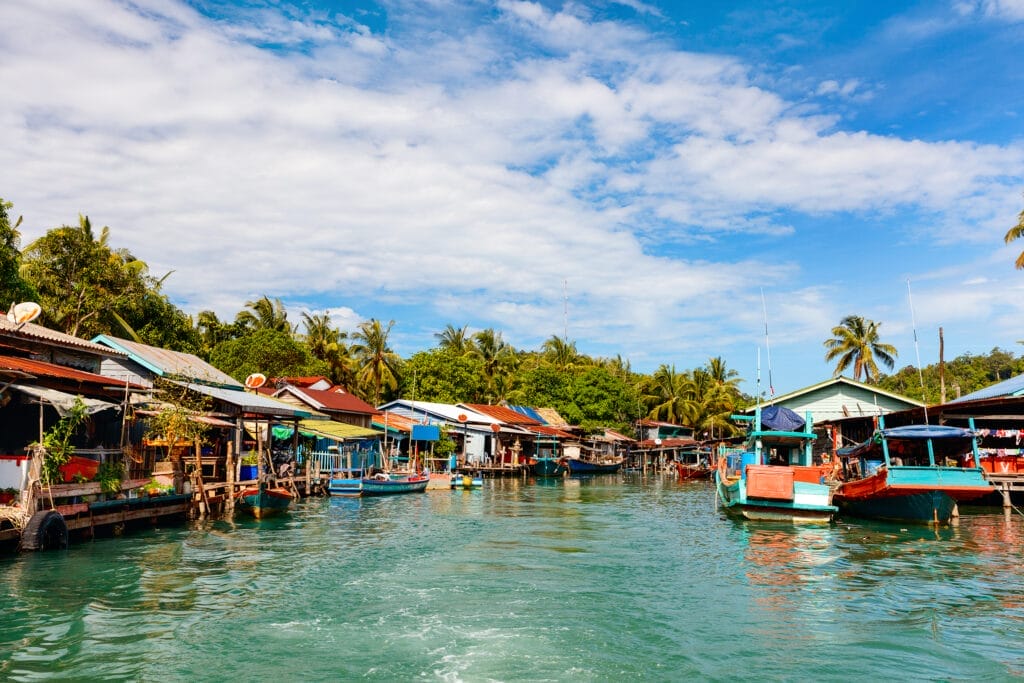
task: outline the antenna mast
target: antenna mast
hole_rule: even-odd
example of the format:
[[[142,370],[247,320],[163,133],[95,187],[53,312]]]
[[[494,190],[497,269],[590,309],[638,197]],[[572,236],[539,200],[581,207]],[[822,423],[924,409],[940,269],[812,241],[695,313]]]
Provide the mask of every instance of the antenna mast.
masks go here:
[[[767,358],[768,372],[768,377],[769,393],[770,399],[774,399],[774,389],[772,377],[772,369],[768,331],[768,322],[765,298],[763,288],[761,288],[761,293],[765,333],[765,341]]]
[[[568,307],[567,284],[567,279],[563,279],[563,319],[564,323],[563,336],[563,340],[568,344],[568,335],[567,330],[568,322]]]
[[[907,279],[908,299],[909,306],[911,311],[913,335],[919,380],[922,391],[922,401],[924,404],[924,421],[927,426],[928,422],[927,401],[925,395],[925,387],[923,379],[923,373],[921,363],[916,326],[916,321],[914,313],[914,309],[912,300],[911,285],[910,278]]]

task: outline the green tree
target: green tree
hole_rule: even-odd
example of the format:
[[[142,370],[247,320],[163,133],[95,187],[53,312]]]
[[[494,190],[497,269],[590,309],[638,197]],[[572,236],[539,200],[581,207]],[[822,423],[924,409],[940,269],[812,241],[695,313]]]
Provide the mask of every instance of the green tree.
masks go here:
[[[1024,238],[1024,210],[1018,215],[1018,223],[1013,227],[1009,229],[1004,238],[1006,245],[1014,241],[1019,239]],[[1024,269],[1024,250],[1018,256],[1015,262],[1016,269]]]
[[[363,398],[371,402],[376,406],[380,404],[384,388],[395,390],[398,386],[402,360],[390,347],[388,339],[395,320],[392,320],[385,326],[377,319],[361,322],[358,330],[353,336],[354,343],[350,349],[357,365],[357,379],[361,389],[364,393]]]
[[[881,324],[858,316],[851,315],[844,318],[839,326],[834,327],[831,332],[834,336],[823,343],[827,349],[825,361],[839,360],[833,375],[838,376],[845,370],[853,366],[853,380],[859,381],[864,374],[868,383],[877,382],[880,375],[876,358],[889,368],[893,368],[898,351],[894,345],[880,342],[878,331]]]
[[[579,353],[575,343],[558,336],[553,336],[544,341],[542,348],[542,357],[561,371],[570,371],[582,364],[587,364],[588,359]]]
[[[459,352],[454,349],[437,348],[414,354],[403,363],[400,394],[415,400],[446,403],[473,402],[482,401],[485,393],[481,362],[477,357]]]
[[[319,314],[302,313],[302,320],[305,330],[305,342],[313,356],[325,362],[329,368],[329,377],[333,383],[351,388],[356,382],[356,369],[349,347],[345,342],[348,334],[333,326],[328,313]]]
[[[456,329],[452,324],[448,324],[442,333],[435,333],[434,337],[438,340],[438,347],[445,350],[451,350],[458,354],[464,354],[471,353],[474,347],[472,339],[468,334],[468,325]]]
[[[677,372],[675,367],[662,364],[653,374],[647,384],[643,398],[644,403],[649,407],[648,417],[676,424],[683,424],[690,412],[688,402],[690,391],[686,374]]]
[[[581,417],[578,424],[587,429],[594,429],[608,427],[624,431],[635,416],[633,412],[637,403],[636,392],[627,383],[604,367],[591,366],[586,368],[572,380],[571,388],[573,403]]]
[[[147,293],[155,287],[155,281],[148,274],[148,267],[125,249],[111,249],[108,244],[109,228],[105,226],[96,237],[87,216],[79,216],[79,226],[64,226],[52,229],[29,245],[22,254],[21,274],[38,292],[38,302],[43,308],[43,321],[73,336],[91,337],[101,333],[124,334],[123,320]]]
[[[512,371],[516,358],[515,349],[502,340],[502,334],[492,328],[487,328],[474,335],[475,348],[473,352],[481,361],[486,390],[485,399],[490,402],[499,400],[499,387],[508,386],[500,377],[506,375]]]
[[[241,382],[250,374],[259,372],[270,377],[324,375],[328,373],[327,365],[311,355],[305,345],[294,339],[289,332],[271,329],[260,329],[237,338],[221,342],[211,351],[210,363]]]
[[[257,330],[274,330],[293,334],[295,330],[287,319],[287,312],[281,300],[277,298],[272,300],[264,294],[260,299],[244,303],[247,310],[240,311],[236,316],[236,324],[246,331]]]
[[[13,208],[13,204],[0,198],[0,306],[7,308],[16,303],[35,300],[38,294],[21,276],[19,271],[21,260],[19,227],[22,221],[20,216],[12,226],[8,213],[9,209]]]

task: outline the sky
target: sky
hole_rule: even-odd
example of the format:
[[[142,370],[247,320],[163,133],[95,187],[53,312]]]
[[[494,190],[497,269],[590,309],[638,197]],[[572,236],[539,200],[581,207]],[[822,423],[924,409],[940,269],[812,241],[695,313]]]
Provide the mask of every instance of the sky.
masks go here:
[[[1024,205],[1024,0],[970,0],[884,3],[739,1],[735,2],[400,0],[378,2],[157,0],[5,0],[0,6],[0,194],[23,219],[22,246],[83,214],[148,265],[174,303],[190,314],[209,309],[228,320],[261,295],[282,299],[295,323],[303,313],[328,313],[345,332],[367,319],[394,320],[391,344],[403,357],[433,347],[444,327],[493,328],[518,349],[537,350],[551,336],[567,336],[583,354],[627,360],[636,371],[694,368],[719,355],[744,378],[744,390],[785,393],[832,377],[823,344],[846,315],[858,315],[880,323],[880,340],[898,347],[897,367],[937,362],[939,328],[943,329],[946,358],[998,348],[1024,354],[1024,272],[1012,267],[1024,244],[1003,244]]]

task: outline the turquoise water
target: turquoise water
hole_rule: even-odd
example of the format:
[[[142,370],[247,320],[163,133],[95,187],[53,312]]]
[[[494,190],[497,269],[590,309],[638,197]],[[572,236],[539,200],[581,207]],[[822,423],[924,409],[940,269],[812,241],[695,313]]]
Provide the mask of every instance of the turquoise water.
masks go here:
[[[658,680],[870,680],[887,679],[1004,680],[1024,676],[1024,524],[1020,515],[971,514],[945,529],[857,523],[815,528],[734,523],[720,518],[709,484],[623,475],[561,481],[489,480],[483,491],[434,492],[380,499],[309,499],[284,518],[213,520],[76,545],[69,550],[0,559],[0,680],[343,680],[561,681]]]

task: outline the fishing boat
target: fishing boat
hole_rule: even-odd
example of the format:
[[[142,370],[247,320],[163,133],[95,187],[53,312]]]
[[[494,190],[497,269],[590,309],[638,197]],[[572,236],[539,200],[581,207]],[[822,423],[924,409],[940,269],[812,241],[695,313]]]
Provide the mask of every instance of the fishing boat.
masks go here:
[[[369,477],[361,477],[361,496],[377,496],[424,492],[430,481],[429,474],[393,474],[379,473]]]
[[[732,416],[736,419],[752,421],[741,453],[720,456],[714,475],[718,501],[728,515],[746,520],[828,523],[838,509],[831,503],[831,491],[828,478],[835,466],[831,464],[813,466],[812,446],[816,436],[813,432],[810,412],[803,418],[790,409],[780,406],[757,407],[754,416]]]
[[[483,477],[480,473],[475,475],[466,473],[455,473],[451,475],[451,488],[456,489],[460,488],[467,489],[479,488],[483,487],[484,481]]]
[[[242,510],[251,514],[258,519],[280,514],[288,510],[294,498],[293,493],[286,488],[275,486],[268,486],[262,483],[256,486],[245,488],[236,494],[239,506]]]
[[[570,474],[598,474],[615,473],[619,471],[623,465],[625,458],[610,458],[598,460],[592,460],[580,458],[566,458],[565,460],[567,469]]]
[[[682,451],[674,462],[679,481],[685,481],[710,478],[714,472],[714,468],[710,464],[710,454],[707,450],[697,449]]]
[[[354,497],[360,496],[362,492],[362,483],[361,478],[332,478],[329,482],[328,491],[331,496]]]
[[[531,459],[530,464],[534,475],[541,477],[552,477],[563,476],[567,470],[564,458],[549,457],[536,457]]]
[[[853,448],[839,451],[844,480],[833,497],[842,513],[858,517],[906,522],[949,523],[958,502],[974,500],[992,493],[995,489],[985,478],[980,463],[976,434],[972,429],[936,425],[911,425],[885,429],[884,418],[879,417],[879,427],[868,441]]]

